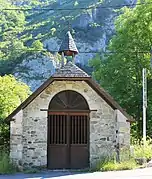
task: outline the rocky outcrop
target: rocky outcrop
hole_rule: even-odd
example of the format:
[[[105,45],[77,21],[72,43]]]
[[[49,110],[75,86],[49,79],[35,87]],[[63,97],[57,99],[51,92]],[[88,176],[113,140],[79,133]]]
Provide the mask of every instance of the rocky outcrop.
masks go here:
[[[23,60],[22,63],[17,66],[14,70],[14,76],[25,83],[30,87],[32,91],[34,91],[46,80],[55,72],[55,69],[57,65],[56,56],[51,55],[51,57],[45,56],[41,54],[34,54],[36,55],[32,55]]]
[[[75,31],[74,38],[76,42],[77,47],[80,53],[76,57],[75,62],[82,67],[87,67],[90,60],[98,53],[104,52],[109,41],[114,33],[115,33],[114,20],[117,14],[111,9],[104,9],[101,4],[101,8],[97,8],[89,9],[89,11],[84,11],[79,14],[71,23],[72,27]],[[14,70],[14,75],[22,81],[29,85],[33,91],[41,85],[49,76],[53,74],[56,67],[55,65],[56,61],[55,57],[51,58],[51,59],[44,55],[36,56],[31,54],[31,56],[23,60],[20,65],[17,66]],[[63,39],[59,39],[59,37],[49,37],[43,41],[44,48],[51,52],[54,51],[58,51],[61,43]],[[132,4],[136,3],[136,0],[125,0],[120,3],[124,4]],[[58,3],[61,4],[65,2],[60,0]],[[85,69],[87,68],[82,68]]]

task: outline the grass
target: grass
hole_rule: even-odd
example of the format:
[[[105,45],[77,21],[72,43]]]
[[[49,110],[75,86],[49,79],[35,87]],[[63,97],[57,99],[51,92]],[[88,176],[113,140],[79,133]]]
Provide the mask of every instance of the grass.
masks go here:
[[[97,171],[116,171],[125,170],[129,170],[133,169],[138,168],[139,165],[137,165],[136,160],[134,158],[130,158],[126,155],[128,155],[128,151],[127,149],[125,153],[125,151],[121,151],[123,152],[120,154],[124,156],[120,156],[120,162],[117,162],[116,158],[116,154],[111,156],[104,156],[101,161],[97,164]]]
[[[144,142],[138,142],[138,141],[133,145],[134,147],[134,158],[138,159],[139,158],[145,158],[148,162],[148,160],[152,159],[152,139],[149,138],[146,142],[144,146],[143,143]]]
[[[14,165],[13,164],[10,160],[9,157],[9,153],[4,151],[0,151],[0,174],[8,174],[15,173],[17,170],[16,166]]]
[[[28,174],[40,173],[41,170],[39,170],[35,168],[30,168],[32,169],[27,169],[23,171],[23,173]]]
[[[109,162],[104,164],[100,170],[105,171],[114,171],[125,170],[129,170],[137,168],[137,165],[134,159],[132,159],[128,161],[122,161],[124,162],[117,163],[113,161],[109,161]]]
[[[134,150],[133,154],[132,154],[129,152],[131,151],[124,148],[124,150],[120,151],[120,162],[116,162],[116,156],[108,157],[107,159],[107,156],[103,158],[97,166],[97,170],[100,171],[112,171],[125,170],[129,170],[141,167],[145,167],[146,166],[145,163],[142,162],[143,161],[142,159],[146,159],[147,162],[152,159],[152,139],[148,138],[144,146],[143,143],[143,141],[134,140],[133,142],[133,146]],[[132,155],[129,158],[130,153]],[[141,158],[141,161],[141,162],[138,161],[140,161]]]

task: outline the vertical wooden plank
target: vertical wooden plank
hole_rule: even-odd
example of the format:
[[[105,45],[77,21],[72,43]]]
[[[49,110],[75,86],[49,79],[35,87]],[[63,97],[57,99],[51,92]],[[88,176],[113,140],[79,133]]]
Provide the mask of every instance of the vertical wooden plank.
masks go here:
[[[81,116],[81,141],[82,139],[81,144],[84,144],[84,123],[83,116]]]
[[[65,145],[67,143],[66,140],[66,116],[64,114],[64,137]]]
[[[88,144],[88,134],[89,136],[88,131],[89,124],[88,120],[88,116],[86,114],[85,118],[86,124],[85,129],[86,127],[86,139],[85,144]]]
[[[58,115],[58,144],[60,144],[60,119],[61,115]]]
[[[80,127],[79,129],[80,121],[80,116],[76,116],[77,124],[77,144],[80,144],[80,136],[81,138],[80,133]]]
[[[73,131],[74,133],[73,126],[73,117],[72,116],[70,117],[71,121],[71,144],[75,143],[74,142],[73,139]]]
[[[51,121],[49,123],[50,127],[49,125],[50,131],[50,135],[49,133],[50,137],[50,144],[53,144],[53,122],[52,118],[53,118],[51,114],[49,117],[49,121]]]
[[[64,118],[65,116],[65,141],[66,145],[68,141],[67,138],[67,129],[68,131],[67,126],[67,116],[65,114]]]
[[[62,140],[63,142],[61,143],[65,144],[64,137],[64,116],[62,114]]]
[[[76,122],[77,135],[76,145],[77,144],[78,144],[79,137],[78,130],[78,116],[75,116]]]
[[[56,115],[54,115],[54,144],[56,144]]]
[[[72,126],[72,144],[74,144],[74,123],[73,116],[71,116]]]
[[[78,116],[75,116],[76,120],[76,122],[77,126],[76,124],[77,130],[77,139],[76,144],[78,144],[79,138],[79,134],[78,131],[79,131],[78,127],[79,129],[78,124]]]
[[[89,149],[89,145],[90,133],[90,124],[89,115],[86,115],[87,126],[87,130],[86,135],[87,133],[87,139],[86,143],[87,143]]]
[[[73,116],[72,118],[72,122],[73,128],[72,141],[73,145],[75,142],[75,138],[74,140],[75,132],[75,126],[74,128],[75,124]]]
[[[75,123],[75,127],[74,125],[75,131],[75,145],[77,142],[77,121],[75,116],[73,116]]]
[[[67,142],[67,164],[69,168],[70,166],[70,157],[71,159],[70,155],[71,157],[70,144],[70,136],[71,138],[70,133],[70,115],[68,115],[66,116],[67,126],[66,124],[67,128],[66,132],[68,133],[66,133],[67,137],[66,136]]]
[[[62,139],[62,144],[64,144],[63,131],[64,133],[64,127],[63,114],[61,119],[62,121],[61,125],[62,123],[62,133],[61,131]]]
[[[73,144],[75,144],[75,135],[76,131],[75,127],[76,123],[75,125],[75,120],[74,116],[72,116],[73,124]]]
[[[57,133],[58,137],[58,144],[60,144],[60,116],[59,114],[57,119],[58,129],[58,135]]]
[[[58,115],[56,115],[56,144],[58,144]]]
[[[81,133],[82,137],[82,144],[84,144],[84,123],[83,116],[81,116],[81,122],[82,134]]]
[[[55,129],[54,130],[55,125],[53,124],[55,124],[54,119],[54,115],[52,115],[52,140],[53,138],[52,142],[54,142],[52,144],[56,143],[55,142],[54,134],[55,135],[54,133]]]
[[[52,118],[53,118],[51,114],[49,120],[50,118],[50,127],[49,125],[50,129],[50,134],[49,134],[51,139],[50,140],[51,142],[49,143],[53,144],[53,122]]]
[[[62,122],[63,118],[62,114],[60,117],[60,144],[63,144],[63,133],[62,135],[63,127]]]
[[[62,144],[64,144],[64,135],[63,137],[64,133],[64,118],[62,114]]]
[[[69,147],[70,143],[70,116],[69,115],[65,118],[67,118],[67,132],[66,130],[67,134],[67,143]]]
[[[86,123],[85,116],[83,116],[83,144],[86,144]]]
[[[64,136],[65,144],[67,144],[67,118],[65,114],[64,116]]]
[[[65,118],[63,114],[62,118],[63,116],[62,120],[63,118],[63,144],[67,143],[65,141]]]
[[[81,138],[80,136],[81,139],[80,143],[83,144],[83,120],[81,115],[80,118],[80,134]]]
[[[58,142],[60,145],[60,121],[61,115],[58,115]]]

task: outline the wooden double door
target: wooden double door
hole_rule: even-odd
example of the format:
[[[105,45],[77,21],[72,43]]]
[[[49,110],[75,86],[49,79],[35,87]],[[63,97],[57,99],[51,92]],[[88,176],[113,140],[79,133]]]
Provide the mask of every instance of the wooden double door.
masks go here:
[[[48,168],[51,169],[83,169],[89,167],[89,117],[88,113],[74,112],[49,112],[48,119]]]

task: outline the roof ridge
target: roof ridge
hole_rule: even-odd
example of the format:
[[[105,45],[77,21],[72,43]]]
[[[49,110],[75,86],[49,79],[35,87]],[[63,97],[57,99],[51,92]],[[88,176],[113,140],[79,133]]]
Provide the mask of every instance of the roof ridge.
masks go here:
[[[80,68],[75,64],[73,64],[73,63],[69,61],[68,63],[67,63],[59,69],[57,69],[57,71],[51,76],[54,77],[67,77],[65,78],[74,77],[79,77],[81,78],[86,77],[90,78],[90,74],[89,76],[85,71]]]

